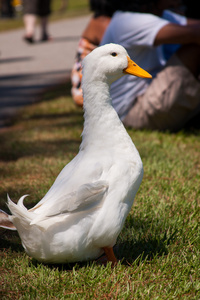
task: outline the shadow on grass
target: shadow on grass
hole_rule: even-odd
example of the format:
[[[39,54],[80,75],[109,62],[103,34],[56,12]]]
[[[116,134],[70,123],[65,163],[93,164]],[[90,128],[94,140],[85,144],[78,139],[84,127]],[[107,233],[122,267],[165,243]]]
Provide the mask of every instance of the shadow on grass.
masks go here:
[[[54,264],[43,263],[36,261],[38,260],[32,259],[30,263],[36,267],[38,267],[42,265],[50,269],[58,269],[60,271],[72,271],[75,267],[77,270],[82,268],[84,267],[87,267],[92,266],[92,265],[97,263],[96,261],[78,262],[72,263]]]
[[[8,230],[1,228],[0,229],[0,250],[9,249],[13,252],[24,252],[24,249],[21,243],[21,241],[17,231]]]
[[[5,149],[3,145],[0,151],[0,160],[7,162],[11,161],[15,161],[23,157],[28,157],[40,155],[44,155],[44,157],[52,156],[52,154],[55,158],[56,156],[61,154],[62,153],[70,153],[72,152],[76,154],[78,151],[80,143],[80,139],[63,139],[59,140],[31,142],[29,140],[28,142],[24,141],[18,141],[13,139],[9,146],[5,145]]]
[[[51,119],[56,120],[54,119],[66,118],[66,120],[67,125],[71,126],[73,125],[77,125],[77,119],[73,120],[73,122],[70,118],[70,122],[67,122],[68,120],[67,118],[80,117],[80,120],[78,120],[78,125],[82,125],[83,121],[82,119],[83,113],[80,111],[72,111],[74,112],[66,113],[55,113],[49,114],[51,113],[45,114],[34,114],[34,115],[29,118],[33,120],[45,119],[43,118]]]
[[[114,248],[116,255],[120,261],[121,260],[124,265],[129,265],[133,263],[138,257],[141,257],[140,261],[148,260],[152,260],[155,256],[160,256],[169,254],[166,245],[167,238],[166,241],[159,237],[155,238],[150,235],[150,236],[144,238],[136,242],[126,241],[122,243],[117,244],[115,248]]]
[[[25,156],[43,155],[46,157],[54,155],[55,156],[61,153],[73,152],[77,152],[82,138],[72,139],[67,139],[67,138],[51,140],[47,140],[43,141],[39,139],[40,140],[32,142],[30,141],[20,140],[19,137],[23,134],[27,134],[29,127],[26,126],[26,120],[50,120],[50,122],[40,122],[35,129],[39,131],[46,130],[50,132],[55,130],[54,128],[60,129],[61,128],[66,131],[81,130],[83,125],[83,113],[82,109],[73,109],[73,105],[71,111],[67,112],[58,111],[57,113],[46,112],[36,113],[31,115],[26,118],[26,114],[25,114],[23,126],[18,127],[14,127],[12,132],[11,130],[8,135],[7,131],[2,131],[0,137],[0,160],[5,161],[14,161]],[[71,86],[69,82],[68,83],[52,89],[45,93],[41,98],[40,102],[51,101],[60,96],[65,96],[70,95]],[[21,115],[16,116],[16,123],[19,118],[21,121]],[[30,127],[30,130],[34,131],[34,128]],[[22,116],[23,118],[23,111]]]
[[[69,96],[71,97],[71,83],[70,79],[65,81],[57,85],[47,89],[42,92],[40,96],[40,102],[46,101],[50,101],[55,99],[59,97],[66,96],[66,97]]]
[[[139,257],[141,257],[140,261],[148,260],[152,260],[156,256],[168,255],[168,245],[174,242],[176,238],[177,230],[173,228],[169,228],[159,219],[151,219],[151,217],[145,219],[134,217],[129,215],[126,221],[125,227],[121,233],[119,237],[118,242],[114,249],[118,259],[122,260],[124,265],[131,264]]]

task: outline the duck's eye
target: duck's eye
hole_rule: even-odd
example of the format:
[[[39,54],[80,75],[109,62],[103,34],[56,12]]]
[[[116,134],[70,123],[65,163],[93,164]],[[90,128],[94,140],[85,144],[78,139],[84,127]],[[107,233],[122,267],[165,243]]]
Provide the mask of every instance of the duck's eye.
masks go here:
[[[116,54],[118,53],[114,52],[110,54],[114,57],[118,55]]]

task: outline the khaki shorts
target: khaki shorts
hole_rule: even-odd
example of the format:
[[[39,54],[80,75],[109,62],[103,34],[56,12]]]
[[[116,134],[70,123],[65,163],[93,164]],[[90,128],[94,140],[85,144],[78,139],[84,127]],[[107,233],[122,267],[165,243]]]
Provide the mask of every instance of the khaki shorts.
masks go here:
[[[156,77],[149,86],[146,91],[142,96],[137,97],[136,101],[123,121],[124,125],[139,129],[147,128],[145,129],[164,130],[178,130],[182,128],[188,120],[200,111],[200,83],[182,63],[176,55],[175,53],[170,59],[165,67]]]

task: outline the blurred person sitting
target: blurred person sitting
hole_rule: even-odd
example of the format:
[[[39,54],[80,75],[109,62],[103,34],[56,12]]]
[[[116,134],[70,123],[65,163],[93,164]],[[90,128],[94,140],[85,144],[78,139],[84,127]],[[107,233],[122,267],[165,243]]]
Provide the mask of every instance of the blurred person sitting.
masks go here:
[[[112,103],[122,121],[126,125],[137,129],[170,130],[175,131],[180,129],[200,111],[200,83],[199,79],[200,69],[200,20],[188,19],[184,16],[175,13],[170,10],[166,10],[177,6],[177,0],[113,0],[113,2],[119,10],[114,14],[102,40],[102,44],[113,43],[120,44],[126,48],[131,58],[139,65],[153,76],[153,79],[145,79],[132,76],[124,76],[111,85],[111,91]]]
[[[81,84],[82,74],[82,66],[81,64],[84,57],[88,54],[94,49],[99,46],[104,33],[110,21],[114,11],[113,7],[110,0],[90,0],[90,10],[94,12],[94,13],[89,22],[87,26],[83,32],[79,41],[76,55],[75,62],[72,69],[71,76],[72,90],[71,88],[72,97],[75,103],[79,106],[83,106],[83,100]]]

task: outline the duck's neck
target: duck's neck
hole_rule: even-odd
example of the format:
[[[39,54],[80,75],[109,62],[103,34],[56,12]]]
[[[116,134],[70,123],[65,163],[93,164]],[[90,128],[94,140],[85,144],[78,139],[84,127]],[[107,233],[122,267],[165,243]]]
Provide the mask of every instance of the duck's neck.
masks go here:
[[[105,82],[100,81],[98,82],[95,81],[95,83],[90,83],[83,86],[83,91],[84,99],[86,99],[86,101],[84,101],[84,113],[85,123],[84,128],[88,122],[94,122],[94,119],[101,121],[101,117],[103,116],[103,112],[107,114],[109,109],[111,106],[111,100],[109,90],[109,85]]]
[[[83,139],[82,143],[82,147],[89,145],[95,141],[98,141],[98,139],[102,139],[98,142],[112,142],[115,137],[119,140],[121,136],[125,137],[125,136],[129,137],[115,110],[114,109],[111,104],[110,92],[109,91],[109,86],[106,82],[102,81],[96,82],[96,80],[93,84],[91,81],[88,85],[86,84],[83,85],[83,89],[84,99],[87,99],[84,103],[84,116],[85,120],[84,123],[84,127],[82,135]]]

